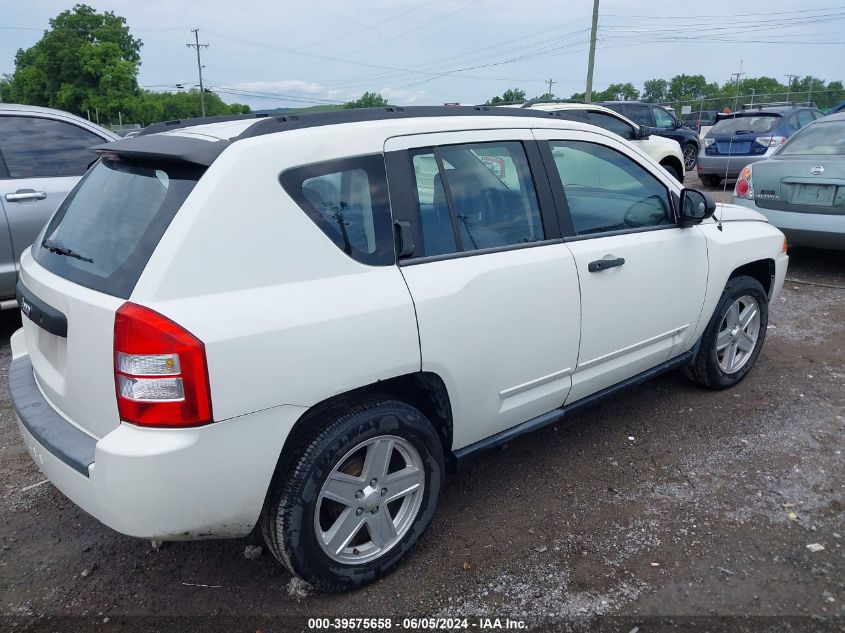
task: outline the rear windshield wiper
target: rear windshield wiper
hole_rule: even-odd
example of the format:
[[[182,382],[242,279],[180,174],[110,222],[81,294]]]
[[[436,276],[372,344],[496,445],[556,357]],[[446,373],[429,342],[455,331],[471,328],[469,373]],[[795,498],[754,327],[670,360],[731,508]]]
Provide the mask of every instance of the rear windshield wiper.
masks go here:
[[[46,239],[42,241],[42,247],[55,254],[67,256],[81,260],[86,262],[93,263],[93,259],[84,256],[52,239]]]

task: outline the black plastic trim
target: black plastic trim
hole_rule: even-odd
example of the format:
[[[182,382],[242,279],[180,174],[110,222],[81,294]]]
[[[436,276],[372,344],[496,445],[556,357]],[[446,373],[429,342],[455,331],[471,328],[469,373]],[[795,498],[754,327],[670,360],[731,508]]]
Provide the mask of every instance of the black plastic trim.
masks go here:
[[[668,224],[666,225],[660,225],[644,227],[639,227],[599,233],[593,233],[581,235],[575,235],[564,238],[566,242],[572,242],[621,235],[634,234],[661,230],[680,229],[689,228],[676,224]]]
[[[524,249],[540,247],[564,242],[565,238],[556,238],[554,239],[499,246],[490,248],[458,252],[399,260],[399,266],[407,266],[463,258]]]
[[[63,313],[37,297],[19,280],[16,287],[16,298],[22,314],[41,328],[50,333],[63,338],[67,338],[67,318]]]
[[[466,465],[467,461],[487,451],[509,442],[520,436],[558,422],[574,413],[595,405],[604,400],[624,390],[644,383],[665,372],[691,364],[698,346],[674,358],[628,379],[567,405],[558,408],[455,451],[454,455],[459,467]]]
[[[81,474],[88,477],[88,468],[94,461],[97,440],[74,426],[54,410],[38,388],[29,356],[24,356],[12,360],[9,371],[9,388],[12,401],[20,421],[30,434],[50,453]]]

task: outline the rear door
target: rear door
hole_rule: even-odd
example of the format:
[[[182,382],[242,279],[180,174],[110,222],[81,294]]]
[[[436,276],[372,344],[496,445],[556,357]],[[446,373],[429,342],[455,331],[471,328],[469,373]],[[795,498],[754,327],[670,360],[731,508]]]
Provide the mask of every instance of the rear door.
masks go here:
[[[6,173],[0,184],[0,194],[9,224],[12,248],[10,252],[6,251],[2,265],[5,270],[11,265],[17,266],[24,249],[30,246],[39,232],[96,157],[90,147],[108,140],[71,123],[38,116],[3,114],[0,118],[0,150]]]
[[[443,378],[450,393],[454,419],[454,449],[458,449],[561,406],[568,394],[577,357],[580,322],[580,302],[574,258],[562,240],[545,172],[530,130],[499,130],[431,134],[388,139],[385,148],[394,217],[413,229],[413,253],[399,261],[417,311],[423,371],[433,371]]]
[[[35,376],[41,389],[52,405],[70,421],[94,437],[100,438],[119,425],[115,392],[113,346],[115,312],[128,298],[161,237],[202,173],[202,168],[172,164],[126,163],[118,160],[103,160],[88,172],[79,185],[64,201],[32,247],[23,253],[19,288],[24,303],[48,308],[65,327],[40,326],[29,318],[23,318],[26,343]],[[29,311],[22,303],[25,317]]]
[[[567,204],[568,226],[563,227],[569,249],[574,256],[580,283],[582,321],[580,350],[568,403],[632,377],[669,359],[693,344],[689,338],[699,320],[705,293],[708,269],[706,239],[697,228],[679,228],[674,210],[678,187],[668,175],[642,165],[639,158],[623,143],[608,137],[586,132],[547,130],[535,130],[536,137],[543,140],[549,171]]]

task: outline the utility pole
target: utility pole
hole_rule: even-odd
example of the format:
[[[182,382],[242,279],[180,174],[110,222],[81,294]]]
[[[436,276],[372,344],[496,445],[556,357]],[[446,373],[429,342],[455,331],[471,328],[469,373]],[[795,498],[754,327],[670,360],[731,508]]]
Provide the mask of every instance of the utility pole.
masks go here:
[[[595,51],[597,31],[599,6],[599,0],[594,0],[590,43],[588,63],[587,81],[586,85],[585,100],[586,103],[591,103],[592,93],[593,74],[595,57]]]
[[[550,97],[553,96],[552,89],[553,83],[557,83],[554,79],[550,79],[545,82],[549,84],[548,93]]]
[[[786,101],[789,102],[789,98],[791,93],[791,86],[793,82],[793,80],[799,75],[791,74],[786,74],[785,76],[787,77],[788,81],[788,88]]]
[[[187,43],[186,46],[191,48],[195,48],[197,57],[200,96],[201,114],[205,118],[204,89],[202,75],[202,69],[200,49],[203,48],[207,48],[209,44],[199,44],[198,31],[200,29],[196,28],[190,31],[195,34],[195,43]]]

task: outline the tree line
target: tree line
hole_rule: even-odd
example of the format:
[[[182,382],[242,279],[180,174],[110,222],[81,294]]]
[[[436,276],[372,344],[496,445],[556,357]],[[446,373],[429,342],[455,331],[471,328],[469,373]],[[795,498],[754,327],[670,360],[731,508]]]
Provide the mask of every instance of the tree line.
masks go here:
[[[678,110],[685,105],[691,105],[693,110],[703,109],[721,111],[725,108],[733,109],[753,99],[754,102],[809,101],[815,102],[820,109],[825,110],[845,100],[845,88],[842,81],[832,81],[828,83],[816,77],[793,78],[790,86],[770,77],[746,78],[738,82],[730,80],[723,83],[710,82],[702,75],[681,74],[668,79],[652,79],[645,81],[641,91],[631,82],[610,84],[606,89],[592,92],[592,101],[642,101],[671,105]],[[526,91],[518,88],[513,88],[488,100],[487,104],[494,105],[498,103],[526,101]],[[584,101],[585,93],[573,93],[569,98],[574,101]],[[533,98],[533,100],[547,100],[557,98],[549,93]],[[738,95],[741,100],[735,104]]]

